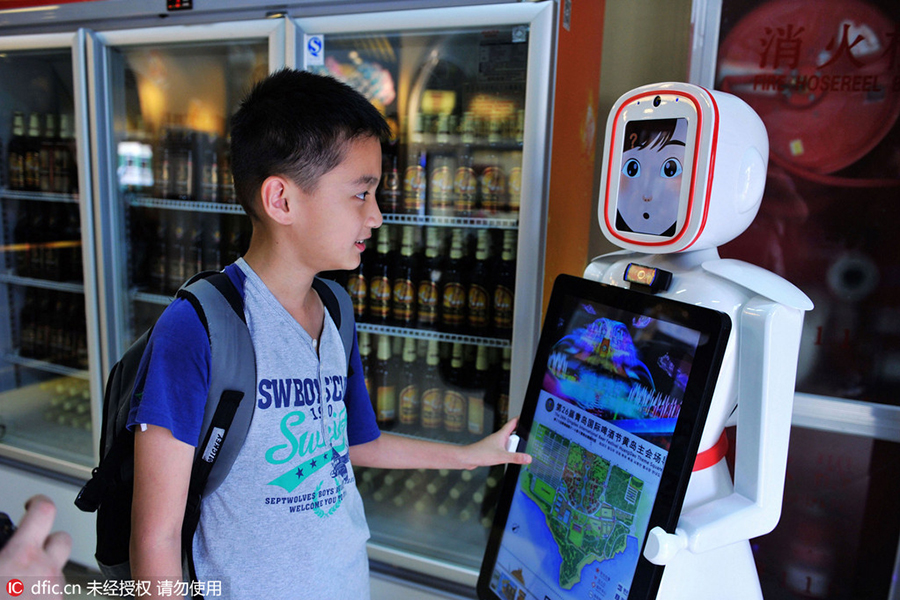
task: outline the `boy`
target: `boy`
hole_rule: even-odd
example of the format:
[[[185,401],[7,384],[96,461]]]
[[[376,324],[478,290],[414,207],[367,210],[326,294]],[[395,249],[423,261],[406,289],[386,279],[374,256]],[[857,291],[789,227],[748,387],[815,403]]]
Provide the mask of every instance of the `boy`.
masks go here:
[[[242,292],[257,363],[257,397],[252,423],[243,447],[224,483],[205,500],[192,549],[198,581],[221,581],[222,598],[368,598],[367,525],[351,469],[322,468],[322,458],[349,457],[350,465],[389,468],[465,468],[531,460],[526,454],[505,452],[505,443],[516,423],[468,447],[434,443],[379,433],[364,384],[358,348],[352,347],[349,373],[338,331],[312,286],[313,277],[321,271],[356,268],[371,232],[383,222],[374,195],[381,173],[381,141],[389,132],[384,119],[362,96],[334,79],[285,69],[258,83],[232,119],[232,164],[236,194],[254,227],[246,256],[224,269]],[[209,344],[199,320],[187,302],[176,300],[158,321],[144,357],[129,426],[135,429],[135,476],[131,557],[133,580],[152,582],[150,591],[156,593],[157,580],[182,580],[180,533],[192,461],[208,387]]]

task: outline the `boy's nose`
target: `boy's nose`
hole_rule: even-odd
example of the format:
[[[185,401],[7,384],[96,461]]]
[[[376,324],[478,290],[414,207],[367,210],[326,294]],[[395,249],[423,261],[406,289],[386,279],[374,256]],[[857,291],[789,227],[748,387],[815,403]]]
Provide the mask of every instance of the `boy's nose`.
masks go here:
[[[372,209],[368,217],[368,224],[370,228],[375,229],[379,228],[383,222],[383,218],[377,202],[373,200],[371,204]]]

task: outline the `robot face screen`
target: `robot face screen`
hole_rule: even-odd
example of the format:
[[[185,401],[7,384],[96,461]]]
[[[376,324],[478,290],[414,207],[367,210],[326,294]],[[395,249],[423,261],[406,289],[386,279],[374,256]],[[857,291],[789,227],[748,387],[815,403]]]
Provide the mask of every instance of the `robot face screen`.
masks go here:
[[[665,118],[663,119],[635,120],[626,123],[617,198],[615,228],[620,231],[671,238],[676,232],[685,171],[686,140],[688,129],[687,118]]]

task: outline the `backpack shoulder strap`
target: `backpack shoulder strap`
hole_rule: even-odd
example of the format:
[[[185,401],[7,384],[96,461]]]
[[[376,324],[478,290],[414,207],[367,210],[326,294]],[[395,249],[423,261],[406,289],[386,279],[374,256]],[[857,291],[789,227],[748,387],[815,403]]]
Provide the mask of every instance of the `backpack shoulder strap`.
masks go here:
[[[317,291],[325,306],[338,328],[345,351],[345,355],[349,364],[353,343],[355,327],[354,315],[352,301],[344,288],[335,281],[316,277],[313,281],[313,287]]]
[[[223,481],[242,446],[252,418],[256,383],[256,366],[254,350],[244,315],[242,297],[226,274],[219,272],[204,272],[193,278],[179,290],[178,297],[183,297],[194,305],[209,334],[211,357],[210,387],[194,461],[196,473],[192,473],[192,480],[208,471],[208,480],[197,482],[203,495],[211,494]]]

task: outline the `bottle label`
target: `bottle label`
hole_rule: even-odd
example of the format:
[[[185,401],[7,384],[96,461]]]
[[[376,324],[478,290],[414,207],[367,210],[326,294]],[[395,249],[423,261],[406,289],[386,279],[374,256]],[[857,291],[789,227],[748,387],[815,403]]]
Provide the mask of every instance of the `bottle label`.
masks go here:
[[[416,296],[414,283],[410,280],[406,279],[399,279],[394,281],[393,292],[393,314],[395,319],[402,322],[408,322],[412,321],[414,317]]]
[[[506,177],[502,169],[496,166],[489,166],[481,173],[480,185],[482,196],[483,208],[490,212],[499,210],[503,202],[503,197],[506,191]]]
[[[484,405],[482,396],[478,395],[469,395],[468,400],[468,433],[475,435],[482,435],[484,432]]]
[[[450,282],[445,285],[443,289],[443,299],[442,303],[444,324],[454,326],[462,325],[465,317],[466,295],[466,291],[462,284],[458,282]]]
[[[499,285],[495,290],[493,299],[494,317],[494,324],[497,328],[504,329],[512,329],[513,307],[513,292],[505,286]]]
[[[468,166],[462,166],[457,169],[454,180],[454,192],[456,204],[456,210],[460,212],[469,212],[474,210],[477,191],[477,179],[473,168]]]
[[[460,393],[454,390],[449,390],[445,393],[443,410],[444,414],[444,427],[446,431],[455,433],[463,431],[466,424],[466,400]]]
[[[419,212],[424,206],[426,191],[426,178],[424,170],[420,165],[413,165],[406,168],[404,178],[403,191],[404,209],[408,212]]]
[[[442,403],[443,405],[443,394],[441,388],[429,388],[423,392],[421,399],[421,418],[423,427],[429,429],[436,429],[440,427],[442,422],[443,416]]]
[[[437,320],[438,308],[438,288],[435,282],[428,280],[424,280],[419,284],[418,291],[418,319],[420,323],[428,325],[435,324]]]
[[[9,188],[15,190],[22,190],[25,186],[24,171],[25,169],[24,164],[25,158],[23,154],[16,152],[10,152],[8,157],[9,181]]]
[[[520,206],[522,179],[522,169],[519,167],[515,167],[510,170],[508,179],[509,205],[508,207],[510,211],[518,211]]]
[[[377,418],[379,422],[388,422],[394,420],[396,413],[396,388],[393,386],[379,386],[377,389]]]
[[[390,281],[387,277],[376,277],[371,280],[369,288],[370,292],[370,313],[373,317],[387,319],[390,315],[391,286]]]
[[[418,386],[414,384],[406,385],[401,391],[399,398],[399,420],[402,425],[415,425],[419,417],[419,393]]]
[[[453,174],[449,166],[445,164],[439,166],[432,170],[430,180],[430,187],[432,195],[432,209],[438,209],[438,210],[450,208],[452,204],[452,198],[454,179]]]
[[[469,289],[468,294],[468,322],[471,327],[476,328],[486,328],[489,324],[489,315],[490,297],[488,292],[483,286],[476,284],[472,284]]]
[[[350,276],[347,283],[347,291],[351,298],[355,316],[358,318],[365,316],[366,300],[368,290],[365,277],[360,274],[355,274]]]

